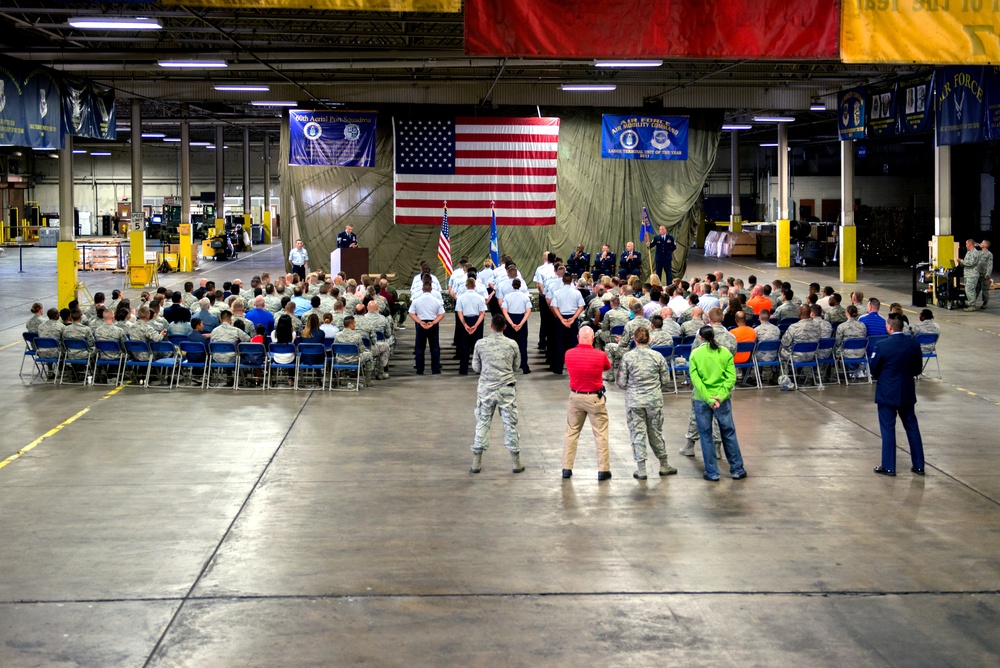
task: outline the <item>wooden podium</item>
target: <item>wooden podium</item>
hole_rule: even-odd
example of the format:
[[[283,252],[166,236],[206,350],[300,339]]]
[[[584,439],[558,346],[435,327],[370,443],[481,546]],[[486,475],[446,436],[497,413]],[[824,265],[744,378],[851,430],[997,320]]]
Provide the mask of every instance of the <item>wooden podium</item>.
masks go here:
[[[343,249],[335,249],[331,254],[330,263],[331,271],[331,275],[335,275],[341,271],[345,272],[348,279],[354,279],[360,284],[362,275],[369,273],[369,257],[367,248],[347,248]]]

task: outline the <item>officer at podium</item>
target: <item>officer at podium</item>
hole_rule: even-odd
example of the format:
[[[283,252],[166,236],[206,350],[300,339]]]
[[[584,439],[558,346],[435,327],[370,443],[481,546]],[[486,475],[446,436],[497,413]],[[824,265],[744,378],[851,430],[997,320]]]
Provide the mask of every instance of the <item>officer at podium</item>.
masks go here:
[[[340,232],[337,237],[337,249],[353,248],[358,248],[357,238],[353,230],[353,225],[347,224],[344,232]]]

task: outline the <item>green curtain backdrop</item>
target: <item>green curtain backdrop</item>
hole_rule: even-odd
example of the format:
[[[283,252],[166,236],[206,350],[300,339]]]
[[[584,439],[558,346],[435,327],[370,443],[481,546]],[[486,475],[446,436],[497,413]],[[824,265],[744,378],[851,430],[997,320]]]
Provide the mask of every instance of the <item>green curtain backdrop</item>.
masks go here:
[[[594,255],[605,242],[618,254],[630,240],[647,255],[638,238],[642,206],[646,204],[654,226],[665,225],[678,242],[673,264],[675,275],[683,275],[697,226],[703,185],[716,159],[724,113],[716,110],[699,110],[690,114],[688,161],[601,159],[601,112],[590,108],[543,109],[543,115],[561,117],[558,159],[557,225],[541,227],[499,226],[500,252],[510,254],[526,277],[537,265],[544,249],[566,258],[580,242]],[[423,258],[432,263],[440,279],[445,275],[435,255],[441,227],[393,224],[392,117],[471,116],[467,109],[423,106],[418,114],[411,107],[379,108],[375,168],[289,167],[289,132],[287,122],[283,124],[280,143],[281,207],[281,236],[286,256],[294,237],[302,239],[312,259],[311,266],[327,269],[338,231],[352,223],[361,245],[370,249],[370,271],[397,274],[397,284],[408,283]],[[489,226],[451,226],[452,256],[455,262],[465,253],[480,267],[489,252]],[[503,116],[534,115],[523,110],[504,110]]]

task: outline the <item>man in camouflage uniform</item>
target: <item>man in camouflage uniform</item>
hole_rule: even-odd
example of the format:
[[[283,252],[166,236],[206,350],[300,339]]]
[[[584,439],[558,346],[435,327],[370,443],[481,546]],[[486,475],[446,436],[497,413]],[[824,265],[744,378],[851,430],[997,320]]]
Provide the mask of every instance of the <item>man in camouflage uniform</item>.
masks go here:
[[[919,315],[919,321],[911,327],[911,334],[915,337],[920,334],[936,334],[940,335],[941,330],[939,325],[934,320],[933,312],[929,309],[922,309]],[[922,353],[927,353],[934,352],[936,348],[936,344],[921,344]]]
[[[838,324],[846,321],[847,317],[846,310],[841,306],[842,298],[839,293],[835,293],[829,297],[829,306],[824,312],[824,319],[833,326],[838,326]]]
[[[809,361],[815,357],[815,353],[792,353],[792,347],[798,343],[815,343],[824,337],[818,320],[810,317],[810,308],[804,304],[799,307],[798,314],[799,320],[788,327],[782,338],[780,353],[781,358],[786,361],[791,360],[798,362]]]
[[[332,323],[337,329],[342,331],[344,328],[344,320],[349,314],[345,310],[345,302],[342,298],[338,298],[335,303],[334,309],[332,313],[333,318]]]
[[[617,368],[623,355],[630,350],[634,333],[638,327],[644,327],[648,332],[651,327],[649,320],[642,315],[643,305],[637,299],[631,306],[632,319],[625,324],[624,332],[617,343],[613,342],[607,344],[605,349],[612,366],[611,370],[605,374],[605,380],[614,381]]]
[[[672,309],[667,307],[660,309],[659,314],[663,322],[662,331],[670,337],[678,337],[682,336],[681,327],[674,318],[674,313]]]
[[[856,305],[852,304],[846,308],[846,312],[848,319],[837,328],[835,338],[836,339],[835,350],[837,355],[842,355],[849,359],[859,359],[866,356],[867,352],[865,348],[846,351],[842,350],[844,340],[854,338],[867,339],[867,329],[864,323],[858,321],[858,310]]]
[[[220,318],[220,324],[212,330],[210,337],[210,342],[228,342],[237,344],[241,342],[248,342],[250,338],[245,331],[238,329],[232,325],[232,313],[227,310],[221,313]],[[213,356],[213,361],[219,363],[233,363],[236,359],[236,354],[232,353],[215,353]]]
[[[143,307],[138,310],[138,321],[128,330],[128,338],[131,340],[151,342],[159,342],[163,340],[164,330],[158,330],[149,321],[149,308]],[[136,353],[134,356],[137,361],[148,361],[150,355],[146,353]]]
[[[361,376],[363,382],[369,385],[374,374],[374,364],[372,354],[365,348],[362,337],[362,333],[356,329],[357,325],[354,316],[348,315],[343,318],[343,326],[333,340],[337,343],[354,343],[360,352]],[[358,356],[339,354],[337,358],[337,363],[352,364],[358,361]]]
[[[103,310],[103,320],[94,332],[95,341],[117,341],[122,348],[127,337],[124,330],[114,324],[114,313],[109,309]],[[120,359],[122,353],[111,351],[101,351],[99,354],[101,360],[115,360]]]
[[[378,312],[376,302],[370,301],[364,315],[355,316],[356,329],[361,333],[363,338],[367,338],[371,345],[369,349],[373,358],[374,370],[374,378],[380,380],[388,379],[389,375],[386,371],[389,361],[391,350],[388,340],[378,341],[376,335],[376,331],[385,332],[384,318]],[[379,322],[379,318],[384,322]]]
[[[979,278],[982,267],[982,256],[981,252],[975,249],[975,243],[973,239],[966,240],[966,247],[967,251],[965,256],[958,261],[964,267],[964,273],[966,300],[966,304],[965,311],[972,311],[977,310],[976,302],[979,294]]]
[[[643,480],[647,479],[646,465],[647,451],[647,442],[660,463],[659,476],[677,474],[677,469],[669,465],[662,435],[663,419],[663,386],[670,381],[670,370],[663,356],[649,348],[650,334],[646,326],[638,326],[633,333],[636,348],[623,355],[616,379],[616,385],[625,390],[626,418],[637,470],[633,475],[636,479]]]
[[[775,325],[771,323],[770,312],[768,309],[762,309],[758,315],[761,324],[754,328],[757,342],[769,341],[776,340],[780,341],[781,337],[780,329]],[[778,351],[772,352],[755,352],[754,354],[759,361],[773,361],[777,359]],[[773,368],[767,367],[762,370],[762,381],[771,379],[773,372]]]
[[[303,324],[302,319],[295,315],[295,303],[289,300],[284,307],[276,316],[275,320],[282,315],[287,315],[291,321],[293,330],[296,334],[300,334],[303,328]]]
[[[706,324],[704,320],[704,312],[700,307],[694,306],[691,312],[691,317],[681,325],[681,336],[685,337],[692,336],[697,337],[697,331]]]
[[[782,300],[773,313],[773,320],[778,324],[784,319],[790,318],[795,319],[800,319],[798,304],[796,305],[793,291],[789,289],[782,292]]]
[[[514,375],[520,365],[520,352],[516,343],[503,335],[506,324],[504,315],[492,315],[490,335],[476,343],[473,354],[472,365],[473,371],[480,374],[477,391],[476,424],[472,449],[474,456],[470,473],[480,473],[482,456],[489,446],[490,432],[494,409],[499,409],[504,431],[504,443],[511,456],[513,473],[520,473],[526,469],[520,462],[519,436],[517,430],[518,416]]]
[[[99,320],[97,313],[97,309],[105,306],[105,296],[103,292],[96,292],[93,297],[93,304],[89,306],[83,311],[84,315],[83,320],[84,324],[92,324],[94,320]]]
[[[94,345],[94,334],[92,329],[82,323],[83,313],[79,308],[75,308],[71,313],[71,323],[63,329],[62,336],[63,341],[74,339],[87,341],[88,350],[71,350],[67,351],[67,358],[72,359],[87,359],[93,351]]]
[[[833,326],[824,318],[822,308],[815,304],[809,307],[809,318],[815,321],[815,324],[820,332],[820,338],[829,338],[833,337]]]
[[[265,286],[264,301],[264,308],[273,314],[278,313],[282,308],[280,295],[279,297],[276,292],[275,288],[273,284],[268,284]]]
[[[991,290],[990,281],[993,270],[993,256],[990,250],[991,243],[987,240],[983,240],[980,245],[981,247],[981,256],[979,280],[979,291],[982,296],[983,302],[981,308],[985,309],[988,305],[990,288]]]
[[[601,324],[601,331],[598,336],[598,340],[605,349],[609,343],[616,342],[611,334],[611,328],[617,326],[624,326],[628,324],[629,320],[629,311],[621,307],[620,297],[612,297],[611,302],[611,307],[603,317]]]
[[[667,327],[671,324],[679,333],[679,329],[676,324],[672,319],[665,320],[661,315],[657,314],[650,318],[651,327],[649,347],[670,346],[674,346],[673,335]]]
[[[333,287],[328,283],[324,283],[320,288],[319,292],[320,306],[318,307],[321,313],[332,313],[336,302],[336,300],[331,293]]]

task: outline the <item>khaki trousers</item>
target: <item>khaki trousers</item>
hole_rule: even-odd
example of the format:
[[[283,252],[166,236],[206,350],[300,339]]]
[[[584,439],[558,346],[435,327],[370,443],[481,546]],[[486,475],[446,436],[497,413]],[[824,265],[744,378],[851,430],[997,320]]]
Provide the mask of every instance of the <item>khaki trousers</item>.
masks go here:
[[[583,394],[571,393],[567,416],[567,424],[564,440],[563,469],[572,470],[576,454],[578,440],[584,424],[588,417],[596,441],[598,468],[599,472],[610,471],[608,416],[605,399],[599,397],[595,394]]]

